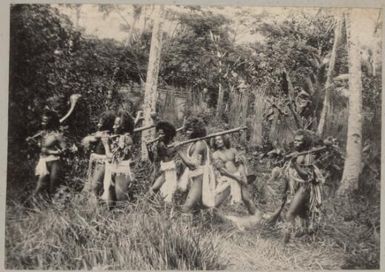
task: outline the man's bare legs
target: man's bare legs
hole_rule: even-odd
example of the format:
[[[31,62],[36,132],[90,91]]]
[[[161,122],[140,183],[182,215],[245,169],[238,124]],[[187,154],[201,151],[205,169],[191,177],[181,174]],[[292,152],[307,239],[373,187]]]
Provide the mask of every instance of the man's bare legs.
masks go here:
[[[302,218],[306,217],[306,205],[308,200],[309,194],[309,193],[304,186],[300,186],[293,198],[286,214],[286,218],[288,226],[287,227],[284,239],[285,244],[289,241],[291,233],[294,232],[295,226],[295,220],[298,215]]]
[[[150,193],[153,193],[159,190],[165,182],[165,178],[163,173],[158,177],[156,178],[154,183],[150,188]]]
[[[105,171],[105,165],[103,164],[97,164],[95,167],[94,173],[92,177],[92,181],[91,188],[94,195],[98,197],[101,196],[103,188],[103,183]]]
[[[185,202],[182,206],[181,208],[182,212],[193,212],[196,206],[200,204],[201,204],[202,196],[202,189],[203,175],[200,176],[192,178],[190,189]]]

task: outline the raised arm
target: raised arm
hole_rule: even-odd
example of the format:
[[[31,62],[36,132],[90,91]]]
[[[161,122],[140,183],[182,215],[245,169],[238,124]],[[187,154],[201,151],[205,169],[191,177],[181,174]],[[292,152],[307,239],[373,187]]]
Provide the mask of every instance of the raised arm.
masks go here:
[[[202,141],[198,141],[195,146],[194,152],[193,153],[190,158],[183,152],[179,149],[177,151],[178,154],[181,159],[186,165],[189,169],[194,170],[200,166],[201,165],[201,161],[197,158],[203,158],[206,154],[206,149],[207,149],[205,145]]]

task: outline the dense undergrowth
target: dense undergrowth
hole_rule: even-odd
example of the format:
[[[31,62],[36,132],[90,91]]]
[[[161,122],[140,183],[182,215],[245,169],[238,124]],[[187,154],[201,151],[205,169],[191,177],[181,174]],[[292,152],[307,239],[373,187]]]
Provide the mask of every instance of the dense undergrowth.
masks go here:
[[[27,205],[23,204],[29,195],[34,182],[32,177],[18,186],[8,187],[6,218],[6,257],[5,268],[10,269],[107,269],[112,270],[131,269],[135,270],[150,269],[251,269],[262,270],[279,269],[379,269],[380,236],[380,228],[379,181],[373,182],[371,189],[367,187],[349,198],[338,198],[333,195],[326,196],[323,208],[323,216],[321,225],[315,234],[293,239],[288,245],[282,244],[281,221],[275,227],[258,225],[241,232],[233,225],[216,217],[211,211],[205,210],[193,216],[182,215],[175,206],[165,204],[157,197],[148,198],[145,194],[150,182],[147,177],[151,166],[147,163],[138,163],[135,168],[138,179],[132,186],[132,197],[130,202],[117,209],[110,211],[102,205],[97,205],[96,200],[87,193],[81,192],[88,160],[78,158],[72,167],[67,166],[66,185],[57,196],[54,204],[46,205],[43,201]],[[251,160],[251,167],[257,170],[257,178],[252,187],[255,202],[263,211],[272,212],[279,203],[280,183],[268,184],[269,171],[266,167]],[[221,212],[246,215],[246,211],[242,205],[234,207],[225,204]],[[27,169],[33,169],[33,162],[27,160],[22,166]],[[181,204],[184,196],[178,193],[176,203]]]

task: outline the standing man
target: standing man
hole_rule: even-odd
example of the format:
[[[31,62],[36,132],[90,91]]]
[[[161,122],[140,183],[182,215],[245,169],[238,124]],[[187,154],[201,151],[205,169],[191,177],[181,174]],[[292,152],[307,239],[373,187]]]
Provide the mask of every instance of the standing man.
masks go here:
[[[224,136],[217,136],[214,140],[214,147],[215,151],[213,154],[213,163],[218,172],[217,179],[218,183],[216,189],[216,206],[221,205],[230,194],[232,203],[242,202],[244,203],[250,214],[262,216],[262,214],[256,207],[251,198],[251,196],[248,190],[247,171],[244,162],[239,155],[239,153],[236,149],[231,147],[230,140]]]
[[[41,123],[42,131],[35,136],[27,138],[27,142],[35,141],[35,138],[40,137],[37,143],[40,148],[40,157],[35,172],[38,177],[37,185],[32,195],[35,196],[42,194],[46,196],[50,199],[55,193],[62,180],[63,172],[62,157],[67,147],[65,139],[63,134],[60,130],[60,121],[57,113],[52,110],[46,108],[43,113]]]
[[[298,215],[301,219],[302,227],[304,231],[312,230],[315,218],[319,213],[319,209],[321,205],[321,187],[324,182],[324,178],[315,163],[315,155],[309,152],[302,155],[296,155],[300,152],[302,153],[310,150],[312,146],[311,133],[305,130],[300,130],[296,132],[294,143],[295,152],[291,154],[292,158],[286,167],[285,174],[286,189],[291,199],[288,210],[286,214],[286,218],[288,226],[285,230],[284,241],[285,243],[289,242],[291,233],[295,228],[295,220]],[[309,218],[311,221],[311,228],[308,229]],[[302,231],[296,234],[301,235]]]
[[[174,159],[173,160],[175,153],[173,149],[166,146],[171,143],[174,138],[176,134],[176,130],[174,126],[170,123],[166,121],[161,121],[156,124],[156,132],[159,139],[149,150],[149,157],[153,162],[160,161],[160,165],[159,174],[154,183],[150,188],[150,192],[153,193],[159,190],[162,196],[166,202],[172,202],[173,196],[177,188],[177,180],[176,165]]]
[[[108,206],[113,207],[118,202],[128,200],[129,196],[129,188],[130,184],[135,178],[131,170],[132,158],[132,147],[133,143],[132,136],[134,129],[134,120],[130,114],[127,111],[121,110],[116,115],[113,127],[114,133],[116,135],[105,135],[102,139],[107,159],[110,161],[106,163],[103,185],[103,193],[101,197],[107,204]]]
[[[89,166],[87,176],[87,182],[85,185],[85,190],[87,191],[91,189],[95,196],[100,197],[103,191],[103,180],[105,172],[105,164],[107,160],[105,149],[103,144],[101,138],[106,136],[110,136],[112,132],[115,119],[115,114],[111,111],[106,111],[101,114],[97,126],[98,131],[92,134],[85,137],[82,141],[83,146],[87,149],[91,149],[92,151],[90,155]]]
[[[182,161],[187,166],[179,181],[178,186],[182,191],[189,190],[185,203],[182,206],[182,212],[194,212],[198,206],[202,204],[209,207],[213,207],[215,204],[215,200],[214,191],[215,181],[213,178],[210,160],[209,148],[207,144],[204,140],[198,140],[189,145],[185,154],[180,150],[180,146],[176,145],[176,150]],[[206,131],[205,125],[203,120],[199,118],[193,117],[194,118],[187,119],[184,127],[186,136],[190,139],[194,139],[206,136],[207,132]]]

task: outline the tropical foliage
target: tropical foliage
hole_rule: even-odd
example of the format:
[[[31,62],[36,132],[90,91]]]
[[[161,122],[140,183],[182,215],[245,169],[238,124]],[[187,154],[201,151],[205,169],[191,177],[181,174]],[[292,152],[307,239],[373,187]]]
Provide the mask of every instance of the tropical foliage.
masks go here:
[[[372,45],[353,48],[360,53],[353,66],[348,16],[325,9],[308,11],[292,9],[283,16],[274,16],[266,10],[258,14],[236,7],[233,16],[226,16],[221,7],[190,7],[166,8],[165,17],[172,30],[163,33],[158,84],[159,89],[173,90],[156,102],[160,118],[171,117],[179,126],[182,122],[172,110],[176,107],[175,89],[184,98],[185,115],[198,114],[206,121],[209,131],[247,124],[250,132],[234,138],[236,145],[247,151],[250,167],[258,172],[258,182],[252,189],[257,204],[270,211],[275,204],[280,185],[265,183],[270,166],[280,164],[266,155],[274,149],[288,151],[295,129],[306,128],[316,133],[325,104],[326,86],[330,92],[329,110],[323,133],[336,147],[319,163],[328,178],[325,211],[326,222],[314,239],[316,246],[305,250],[307,241],[301,244],[305,249],[295,251],[303,257],[300,265],[282,248],[272,246],[259,236],[253,241],[263,249],[260,253],[278,269],[347,268],[379,268],[379,208],[381,121],[381,68],[376,57],[381,56],[381,21],[376,22]],[[76,24],[52,5],[19,4],[11,6],[10,66],[7,193],[7,236],[18,238],[7,240],[7,260],[11,269],[47,268],[88,269],[95,267],[118,269],[224,269],[223,255],[228,247],[239,246],[242,239],[251,248],[250,241],[227,226],[222,230],[211,230],[214,221],[205,221],[209,215],[204,213],[200,215],[204,222],[185,229],[181,217],[172,225],[164,218],[173,218],[173,210],[147,199],[141,202],[135,197],[123,213],[110,215],[104,210],[88,210],[85,197],[78,192],[82,187],[87,166],[87,156],[82,150],[68,161],[65,176],[74,200],[57,214],[56,207],[37,207],[31,213],[19,205],[29,194],[34,184],[33,167],[37,151],[26,144],[25,138],[39,130],[41,113],[45,106],[55,109],[61,116],[67,111],[69,96],[77,92],[82,96],[72,116],[61,127],[74,144],[94,130],[98,116],[107,108],[126,108],[133,114],[142,106],[152,35],[151,6],[131,5],[127,13],[118,5],[98,5],[98,11],[105,17],[116,13],[122,20],[121,29],[128,34],[125,42],[90,36],[78,25],[81,5],[68,5],[78,16]],[[333,200],[342,176],[344,157],[348,136],[348,117],[353,93],[362,98],[362,112],[353,112],[362,118],[361,149],[363,164],[358,167],[361,174],[358,190],[352,198]],[[147,162],[138,162],[136,167],[140,180],[131,190],[142,198],[149,182]],[[266,264],[232,256],[233,260],[245,260],[249,266],[238,263],[236,268],[266,268]],[[331,256],[319,253],[317,249],[339,253],[346,257],[332,262]],[[351,80],[360,72],[361,76],[361,90],[351,85]],[[259,36],[245,43],[241,37],[246,28],[247,34]],[[46,236],[48,243],[43,247],[39,246],[41,234]],[[308,261],[321,256],[318,267]],[[335,55],[335,66],[328,72],[332,56]],[[274,259],[267,252],[279,253]],[[118,251],[117,242],[126,251]],[[45,228],[36,229],[40,221]],[[30,253],[39,247],[39,253]],[[249,250],[244,256],[253,256]],[[363,206],[371,212],[365,213]],[[336,41],[337,32],[341,38]]]

